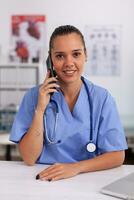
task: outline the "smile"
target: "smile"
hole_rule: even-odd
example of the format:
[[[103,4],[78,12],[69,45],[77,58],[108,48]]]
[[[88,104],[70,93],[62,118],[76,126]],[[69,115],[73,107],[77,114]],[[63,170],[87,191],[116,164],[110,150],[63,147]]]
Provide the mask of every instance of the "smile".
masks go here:
[[[67,70],[62,72],[64,72],[64,74],[68,75],[72,75],[77,71],[75,70]]]

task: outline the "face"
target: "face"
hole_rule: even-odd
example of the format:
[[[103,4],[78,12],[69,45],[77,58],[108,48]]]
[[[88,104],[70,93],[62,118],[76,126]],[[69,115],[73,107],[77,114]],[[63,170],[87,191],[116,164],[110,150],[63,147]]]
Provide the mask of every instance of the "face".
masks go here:
[[[79,35],[75,33],[73,33],[66,35],[62,36],[58,36],[54,39],[53,43],[53,47],[51,50],[51,56],[54,68],[58,76],[59,80],[65,83],[70,83],[75,81],[80,80],[81,75],[83,71],[84,65],[86,59],[86,55],[85,53],[83,44]]]

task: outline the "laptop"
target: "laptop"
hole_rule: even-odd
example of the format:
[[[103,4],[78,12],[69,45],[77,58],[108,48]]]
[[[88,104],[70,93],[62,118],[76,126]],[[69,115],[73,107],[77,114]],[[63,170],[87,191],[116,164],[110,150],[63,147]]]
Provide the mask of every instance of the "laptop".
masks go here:
[[[116,197],[121,199],[134,200],[134,173],[132,173],[128,175],[111,183],[110,184],[103,187],[100,192],[104,194]]]

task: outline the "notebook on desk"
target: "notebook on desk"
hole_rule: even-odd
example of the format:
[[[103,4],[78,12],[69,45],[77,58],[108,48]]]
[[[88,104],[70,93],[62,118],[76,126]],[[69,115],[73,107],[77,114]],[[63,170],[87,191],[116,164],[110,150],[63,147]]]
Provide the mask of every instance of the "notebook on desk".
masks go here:
[[[134,173],[132,173],[122,178],[117,180],[106,186],[101,189],[101,193],[112,196],[116,197],[121,199],[134,200]]]

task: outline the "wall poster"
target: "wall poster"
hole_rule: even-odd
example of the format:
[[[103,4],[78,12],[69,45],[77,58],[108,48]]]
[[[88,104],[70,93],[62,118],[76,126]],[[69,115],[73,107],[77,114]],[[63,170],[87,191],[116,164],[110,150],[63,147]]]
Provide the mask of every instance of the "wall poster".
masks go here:
[[[10,43],[9,60],[15,62],[35,63],[38,63],[40,59],[42,51],[44,50],[45,42],[45,37],[46,33],[45,29],[46,17],[43,15],[13,15],[11,18],[11,39]]]
[[[115,76],[120,75],[121,65],[121,26],[87,26],[89,25],[85,26],[84,33],[87,50],[87,54],[88,56],[85,71],[85,75],[104,76]]]

